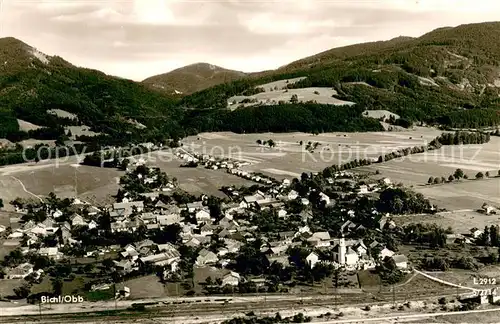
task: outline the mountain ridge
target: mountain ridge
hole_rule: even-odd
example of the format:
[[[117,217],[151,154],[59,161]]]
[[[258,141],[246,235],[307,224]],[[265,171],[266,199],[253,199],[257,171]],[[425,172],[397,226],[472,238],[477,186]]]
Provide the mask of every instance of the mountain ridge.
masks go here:
[[[168,137],[182,129],[177,123],[180,118],[179,111],[176,107],[174,98],[158,93],[137,82],[108,75],[100,71],[75,66],[59,57],[46,55],[35,48],[17,39],[11,37],[0,39],[0,138],[20,139],[26,136],[19,128],[17,118],[56,131],[51,131],[48,139],[57,139],[53,137],[64,137],[60,127],[84,124],[97,133],[106,134],[94,141],[127,143],[132,138],[145,140],[158,137]],[[78,122],[56,116],[47,112],[54,109],[59,109],[78,116]],[[146,125],[147,130],[138,130],[130,120]]]
[[[287,89],[305,89],[317,87],[332,89],[337,93],[336,98],[354,103],[366,110],[387,110],[400,116],[410,124],[416,122],[453,127],[473,127],[494,126],[500,124],[500,22],[489,22],[485,23],[460,25],[452,28],[438,28],[417,38],[399,37],[390,40],[358,44],[332,49],[293,62],[277,70],[254,74],[245,79],[207,89],[183,98],[181,104],[187,107],[199,109],[228,109],[228,98],[239,98],[246,101],[243,107],[255,106],[254,113],[261,113],[262,100],[254,100],[252,96],[262,91],[262,85],[275,81],[302,78],[299,82],[286,85]],[[284,99],[282,93],[276,101],[290,103],[292,98]],[[267,101],[273,99],[266,94]]]
[[[452,127],[480,127],[500,124],[500,46],[493,46],[500,41],[500,21],[436,29],[417,38],[397,37],[390,40],[352,45],[333,49],[293,62],[277,70],[247,73],[226,69],[206,63],[195,63],[167,73],[167,79],[172,76],[184,80],[186,88],[154,89],[155,76],[140,83],[108,75],[99,71],[77,67],[57,56],[49,56],[14,38],[0,39],[0,81],[0,138],[17,139],[27,134],[20,134],[17,118],[52,130],[60,135],[60,126],[73,126],[74,122],[48,114],[48,110],[59,109],[77,115],[80,122],[96,133],[105,134],[92,142],[103,144],[121,144],[133,141],[160,141],[205,131],[259,132],[264,131],[355,131],[380,130],[379,125],[361,115],[364,110],[386,110],[401,117],[407,125],[422,123]],[[309,104],[292,98],[291,92],[306,92],[313,88],[330,90],[336,102],[351,102],[356,106],[348,107],[316,104],[311,90]],[[291,83],[283,82],[285,86],[262,89],[263,84],[294,78],[301,80]],[[229,109],[228,99],[232,97],[246,102]],[[254,100],[254,96],[267,91],[263,100]],[[187,92],[180,98],[170,91]],[[208,81],[216,84],[200,91],[196,89],[206,87]],[[163,81],[166,74],[157,77]],[[280,99],[272,101],[278,94]]]
[[[170,94],[189,94],[220,84],[236,80],[247,76],[249,74],[239,71],[231,70],[212,64],[203,62],[199,62],[175,69],[169,72],[149,77],[142,81],[142,83]]]

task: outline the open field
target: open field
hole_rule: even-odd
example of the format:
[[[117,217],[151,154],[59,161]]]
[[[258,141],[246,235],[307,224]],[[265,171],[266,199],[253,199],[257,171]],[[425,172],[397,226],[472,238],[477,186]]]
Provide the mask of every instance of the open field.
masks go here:
[[[401,148],[423,145],[439,135],[440,131],[425,129],[396,133],[387,132],[365,133],[325,133],[317,135],[302,133],[274,133],[252,134],[238,134],[226,132],[216,133],[205,133],[183,139],[184,148],[193,150],[199,153],[217,156],[221,156],[252,163],[253,164],[245,168],[253,171],[260,171],[276,178],[286,178],[285,173],[301,174],[303,172],[315,172],[333,164],[344,163],[355,159],[372,158],[376,159],[379,155],[394,151]],[[317,142],[321,144],[312,154],[299,145],[300,140],[306,145],[309,141],[313,143]],[[256,144],[257,139],[264,140],[272,139],[277,145],[273,148]]]
[[[490,172],[492,176],[497,175],[500,165],[500,138],[496,137],[492,137],[490,142],[482,145],[445,146],[438,150],[413,155],[398,159],[391,160],[381,165],[374,165],[359,169],[370,171],[378,170],[385,176],[408,185],[420,185],[426,184],[429,177],[440,177],[444,176],[446,178],[458,168],[462,169],[472,180],[478,172]],[[466,187],[472,186],[472,182],[466,182]],[[486,184],[481,182],[481,189]],[[500,197],[498,190],[496,196]],[[492,183],[491,187],[496,187]]]
[[[28,139],[19,142],[20,145],[26,148],[32,148],[36,146],[37,145],[42,144],[47,145],[51,147],[55,147],[55,140],[42,140],[32,139]]]
[[[26,281],[22,279],[3,279],[1,280],[0,281],[0,297],[15,296],[14,289],[19,287],[23,285]]]
[[[151,275],[143,277],[129,280],[123,283],[124,286],[130,288],[130,299],[151,298],[162,297],[166,296],[165,291],[164,285],[160,282],[158,277],[155,275]]]
[[[262,88],[266,91],[254,95],[246,96],[235,96],[231,97],[227,100],[229,109],[235,109],[241,106],[266,105],[270,105],[277,104],[279,101],[290,102],[291,96],[296,95],[299,102],[315,101],[319,104],[342,105],[353,105],[356,103],[341,100],[334,97],[338,94],[336,90],[332,88],[320,87],[315,87],[295,89],[287,89],[287,85],[296,83],[306,78],[305,76],[296,78],[281,80],[259,85],[258,88]]]
[[[49,109],[51,110],[47,110],[47,113],[55,115],[61,118],[78,119],[78,118],[76,115],[60,109]]]
[[[76,139],[76,136],[88,136],[90,137],[99,135],[99,133],[94,132],[89,129],[91,128],[85,125],[81,125],[83,126],[66,126],[65,128],[65,132],[70,131],[72,135],[72,139]]]
[[[263,88],[267,92],[272,91],[276,88],[279,90],[284,90],[287,86],[289,84],[294,84],[298,82],[307,78],[308,77],[299,77],[295,78],[287,79],[275,81],[260,85],[257,87]]]
[[[9,202],[19,197],[38,199],[38,196],[45,196],[52,192],[63,198],[77,196],[85,201],[100,205],[113,202],[112,196],[116,194],[119,188],[119,178],[125,173],[112,168],[100,168],[78,165],[78,158],[74,156],[66,159],[42,161],[38,163],[30,163],[0,167],[0,196],[5,202]],[[222,185],[235,185],[239,186],[252,184],[252,182],[223,172],[198,168],[179,168],[183,162],[169,152],[159,151],[143,155],[149,164],[158,166],[171,177],[176,177],[181,188],[193,194],[199,195],[205,193],[220,196],[225,196],[219,189]],[[12,208],[9,204],[5,204],[5,210]]]
[[[231,109],[235,109],[241,106],[252,106],[257,104],[268,105],[278,104],[279,100],[288,103],[293,95],[297,95],[298,102],[316,101],[319,104],[342,105],[354,105],[355,103],[338,99],[333,96],[338,95],[337,91],[331,88],[319,87],[311,87],[309,88],[292,89],[282,90],[276,90],[270,91],[268,89],[264,92],[249,96],[233,96],[228,99],[228,107]],[[241,103],[245,99],[253,101],[248,103]]]
[[[77,276],[75,280],[71,281],[63,281],[62,291],[62,295],[76,295],[80,293],[84,290],[85,283],[89,282],[91,279],[83,276]],[[49,276],[45,276],[41,282],[41,283],[34,285],[31,290],[31,293],[49,293],[53,291],[52,286],[52,280]]]
[[[385,110],[367,110],[363,112],[363,116],[369,117],[377,119],[383,118],[388,119],[392,116],[396,119],[398,119],[401,117],[400,116],[389,111]]]
[[[180,188],[192,194],[199,195],[204,194],[213,195],[225,198],[225,194],[219,191],[219,187],[232,185],[239,186],[255,184],[253,182],[246,180],[219,170],[213,170],[201,168],[181,168],[180,165],[186,162],[174,156],[171,152],[163,151],[158,151],[147,155],[146,159],[149,165],[155,166],[159,167],[162,171],[166,172],[168,176],[177,178],[179,183]]]
[[[415,189],[428,197],[431,197],[433,202],[441,207],[451,210],[472,209],[479,209],[484,202],[500,208],[500,177],[495,178],[478,180],[467,180],[456,183],[447,183],[440,186],[418,187]],[[488,219],[493,218],[498,219],[499,215],[486,215],[480,214],[471,216]]]
[[[479,289],[485,289],[494,288],[498,285],[479,285],[477,279],[478,277],[485,278],[495,278],[498,284],[500,281],[500,267],[492,265],[479,269],[481,270],[476,271],[453,269],[453,271],[437,272],[427,272],[427,274],[439,279],[464,286]],[[476,281],[473,280],[476,278]]]
[[[483,229],[485,226],[498,225],[500,222],[500,215],[487,215],[469,210],[454,210],[456,211],[445,212],[434,215],[417,215],[399,216],[393,218],[397,225],[403,225],[413,223],[432,224],[436,224],[444,228],[451,227],[454,233],[466,234],[470,233],[470,229],[475,228]]]
[[[118,179],[124,173],[113,169],[96,168],[87,166],[82,166],[74,167],[73,164],[62,164],[57,166],[44,161],[44,164],[36,165],[31,167],[28,165],[7,167],[0,169],[0,195],[8,202],[18,197],[27,198],[36,198],[36,196],[45,196],[52,191],[62,198],[77,196],[91,202],[102,203],[108,201],[110,196],[116,194],[118,187]]]
[[[244,170],[261,172],[278,179],[298,177],[302,172],[316,172],[334,164],[340,164],[356,159],[373,158],[403,148],[424,145],[440,134],[440,131],[426,128],[419,128],[413,131],[399,132],[352,133],[327,133],[316,135],[302,133],[258,134],[204,133],[182,140],[185,149],[208,155],[227,157],[251,163]],[[393,181],[412,186],[439,206],[451,210],[478,209],[485,201],[496,206],[500,205],[500,178],[477,180],[468,180],[435,186],[425,186],[429,177],[443,176],[447,178],[457,168],[462,168],[472,179],[479,170],[496,175],[500,166],[500,138],[492,137],[491,142],[484,145],[446,146],[441,149],[356,169],[371,173],[380,172],[379,177],[388,177]],[[118,188],[117,180],[123,173],[113,169],[103,169],[81,166],[76,171],[71,165],[77,163],[75,156],[58,163],[54,160],[10,166],[0,167],[0,195],[6,202],[19,197],[35,197],[53,191],[64,196],[74,195],[77,183],[79,196],[90,201],[109,202],[110,196],[115,194]],[[218,189],[224,185],[244,185],[252,183],[218,170],[209,170],[201,168],[179,168],[183,161],[166,151],[159,151],[144,155],[149,164],[158,166],[170,176],[178,179],[181,188],[194,194],[206,194],[223,195]],[[256,144],[257,139],[264,140],[272,139],[277,145],[273,148]],[[313,152],[306,151],[300,143],[321,143]],[[483,222],[482,218],[498,218],[475,213],[466,217],[473,217],[479,222]]]

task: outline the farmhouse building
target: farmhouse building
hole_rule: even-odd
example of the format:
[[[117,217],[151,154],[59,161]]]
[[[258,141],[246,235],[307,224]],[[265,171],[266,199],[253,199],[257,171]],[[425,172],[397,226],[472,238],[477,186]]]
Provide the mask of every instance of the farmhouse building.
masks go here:
[[[222,286],[230,285],[231,286],[238,286],[238,285],[240,282],[241,278],[239,274],[235,272],[231,271],[222,277]]]
[[[25,278],[32,273],[33,273],[34,267],[31,263],[25,263],[18,266],[7,271],[7,279],[23,279]]]
[[[216,254],[211,251],[204,249],[200,251],[195,263],[197,267],[204,267],[204,266],[213,264],[217,263],[219,259],[218,258]]]
[[[404,255],[396,255],[392,256],[392,258],[394,261],[398,269],[407,269],[408,267],[408,260],[406,256]]]

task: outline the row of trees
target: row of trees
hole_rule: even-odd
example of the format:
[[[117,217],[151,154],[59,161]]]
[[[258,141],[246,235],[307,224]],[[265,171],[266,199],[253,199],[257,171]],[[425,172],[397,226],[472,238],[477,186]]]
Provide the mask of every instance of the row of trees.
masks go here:
[[[422,260],[421,265],[424,269],[428,270],[437,271],[446,271],[452,268],[470,270],[476,270],[481,266],[473,257],[467,256],[463,256],[456,258],[444,258],[442,257],[426,258]]]
[[[379,156],[378,160],[376,161],[379,163],[385,162],[405,156],[412,154],[416,154],[425,152],[426,148],[423,146],[414,146],[416,147],[400,149],[396,151],[386,154],[383,156]]]
[[[273,317],[268,316],[264,317],[257,317],[252,312],[246,317],[236,317],[229,320],[226,320],[221,323],[226,324],[267,324],[290,323],[304,323],[311,322],[312,318],[301,313],[288,317],[283,317],[278,313]]]
[[[473,132],[457,131],[454,133],[443,133],[432,141],[430,144],[432,146],[438,146],[437,144],[439,143],[443,145],[457,145],[478,144],[482,144],[490,142],[490,134],[481,132]]]
[[[272,139],[261,141],[263,140],[258,139],[257,141],[256,139],[256,144],[261,145],[265,145],[263,146],[269,145],[270,149],[271,148],[276,146],[276,144]]]
[[[476,241],[476,245],[489,246],[500,247],[500,235],[499,226],[497,225],[491,225],[490,227],[486,226],[485,227],[483,232]]]
[[[400,233],[401,241],[410,243],[419,244],[419,245],[424,244],[428,245],[432,248],[442,248],[446,246],[446,234],[451,234],[451,229],[446,230],[440,227],[435,224],[423,224],[419,223],[415,224],[413,223],[403,227],[403,231]]]
[[[442,183],[451,182],[455,180],[465,179],[469,179],[468,175],[464,173],[462,169],[457,169],[455,172],[446,179],[443,175],[443,177],[429,177],[427,184],[438,184]],[[484,177],[488,178],[492,176],[491,175],[489,171],[488,171],[484,173],[482,172],[478,172],[475,176],[476,179],[483,179]],[[499,169],[497,176],[499,176],[500,178],[500,171]]]

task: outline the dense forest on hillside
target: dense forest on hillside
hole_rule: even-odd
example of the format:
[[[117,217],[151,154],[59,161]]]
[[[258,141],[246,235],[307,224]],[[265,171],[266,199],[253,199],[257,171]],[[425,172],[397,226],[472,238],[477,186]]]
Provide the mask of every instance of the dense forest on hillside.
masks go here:
[[[308,77],[295,84],[289,84],[288,88],[325,87],[334,88],[339,94],[338,98],[354,102],[366,109],[382,109],[391,111],[410,121],[417,121],[459,128],[475,128],[500,124],[500,88],[494,85],[500,82],[500,46],[492,47],[492,43],[500,39],[500,23],[485,23],[459,26],[455,28],[438,29],[419,38],[399,38],[395,40],[354,45],[330,50],[290,64],[275,71],[257,74],[253,77],[204,90],[182,99],[180,106],[201,109],[225,109],[229,97],[248,93],[253,88],[268,82],[299,77]]]
[[[77,136],[77,140],[89,143],[94,147],[145,142],[164,142],[168,139],[176,139],[202,131],[277,132],[299,131],[316,133],[331,131],[382,131],[379,121],[361,116],[364,110],[387,110],[399,115],[405,126],[420,122],[447,128],[478,128],[500,124],[500,46],[493,46],[500,38],[500,23],[483,23],[436,30],[418,38],[398,38],[390,41],[361,44],[330,50],[292,63],[277,70],[253,74],[233,82],[217,85],[182,98],[172,97],[135,82],[105,75],[101,72],[76,67],[58,57],[50,57],[49,61],[43,62],[31,54],[33,49],[14,38],[0,39],[0,61],[9,62],[0,67],[0,137],[16,142],[29,138],[57,140],[60,146],[67,138],[63,126],[87,125],[100,136]],[[256,88],[269,82],[297,77],[307,78],[295,84],[288,84],[287,88],[328,87],[337,91],[336,98],[356,103],[354,107],[322,105],[313,103],[280,103],[271,106],[259,105],[233,110],[227,109],[227,101],[231,96],[256,94]],[[19,131],[18,118],[43,127],[39,130],[27,132]],[[51,109],[60,109],[76,115],[78,119],[63,118],[47,113]]]
[[[25,137],[19,133],[17,118],[48,128],[56,129],[62,126],[75,125],[88,125],[94,132],[107,134],[112,138],[131,137],[141,139],[160,137],[168,138],[183,132],[178,122],[182,119],[182,112],[176,105],[176,100],[151,90],[145,86],[132,81],[106,75],[98,71],[76,67],[58,57],[47,57],[46,63],[29,54],[35,50],[18,40],[11,38],[0,39],[0,60],[6,63],[0,69],[0,138],[15,137]],[[53,109],[60,109],[76,115],[79,121],[59,117],[46,111]],[[138,129],[130,120],[134,120],[146,126],[146,129]]]
[[[194,94],[182,99],[181,106],[199,109],[224,109],[227,105],[228,98],[235,95],[240,95],[263,83],[303,76],[308,78],[293,84],[289,84],[287,88],[328,87],[337,90],[339,99],[355,102],[361,108],[371,110],[383,109],[391,111],[410,121],[420,121],[432,124],[440,124],[451,127],[473,128],[478,127],[491,126],[500,124],[500,100],[497,89],[487,91],[481,96],[443,86],[438,88],[420,84],[418,77],[405,71],[395,70],[379,73],[366,68],[353,69],[344,67],[340,68],[334,67],[330,70],[323,70],[315,74],[309,70],[307,74],[303,72],[267,77],[263,80],[247,79],[217,86]],[[358,84],[363,82],[368,85]]]
[[[290,132],[294,131],[318,133],[340,131],[354,132],[369,131],[380,131],[384,130],[376,119],[362,117],[362,107],[355,107],[323,105],[308,103],[302,104],[284,104],[272,106],[259,106],[236,110],[231,112],[222,110],[214,111],[191,111],[191,115],[186,120],[186,126],[189,133],[212,131],[232,131],[238,133],[275,132]]]

